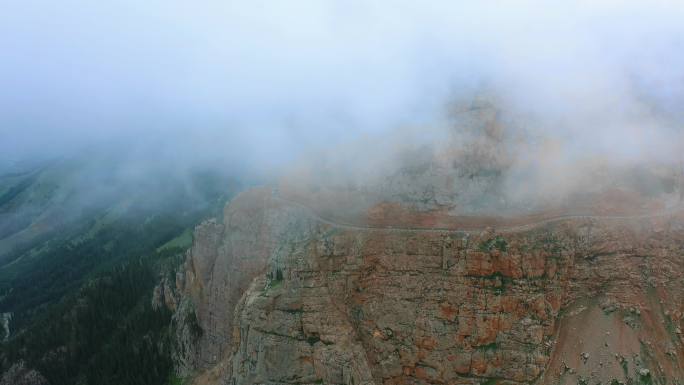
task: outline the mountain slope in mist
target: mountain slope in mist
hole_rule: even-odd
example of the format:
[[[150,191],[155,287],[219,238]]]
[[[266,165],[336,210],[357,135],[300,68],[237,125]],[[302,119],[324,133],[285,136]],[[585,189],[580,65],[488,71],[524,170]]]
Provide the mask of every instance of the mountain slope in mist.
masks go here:
[[[178,258],[192,243],[190,231],[199,220],[215,214],[239,187],[237,180],[215,169],[197,169],[182,174],[177,170],[151,171],[149,163],[136,163],[123,156],[102,158],[86,154],[69,159],[56,160],[1,175],[0,180],[0,294],[0,370],[5,376],[0,381],[15,383],[38,370],[39,378],[50,384],[97,383],[165,383],[172,372],[169,349],[160,347],[170,324],[170,314],[150,308],[152,289],[160,273],[170,274],[178,263]],[[129,369],[118,375],[121,364]],[[124,342],[131,337],[138,342]]]
[[[100,225],[127,216],[138,210],[147,210],[151,213],[169,211],[175,204],[178,215],[189,215],[192,211],[204,209],[211,205],[230,189],[225,187],[231,182],[214,171],[200,169],[186,175],[179,175],[172,170],[164,172],[151,170],[148,166],[135,165],[122,157],[96,157],[83,155],[79,157],[51,161],[20,171],[0,175],[0,262],[7,263],[10,254],[14,253],[42,237],[65,230],[77,222],[87,219],[96,219]]]

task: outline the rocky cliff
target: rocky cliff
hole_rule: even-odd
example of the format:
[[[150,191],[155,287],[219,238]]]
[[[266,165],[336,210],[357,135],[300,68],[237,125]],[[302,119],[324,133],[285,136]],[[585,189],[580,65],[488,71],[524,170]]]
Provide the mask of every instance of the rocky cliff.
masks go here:
[[[335,223],[267,188],[242,193],[225,208],[223,224],[212,220],[199,226],[183,272],[177,276],[177,287],[182,293],[176,318],[196,318],[198,330],[196,339],[180,331],[184,374],[199,384],[282,384],[305,383],[348,384],[617,384],[621,383],[684,384],[684,217],[675,215],[558,218],[525,225],[465,231],[404,226],[378,227]]]

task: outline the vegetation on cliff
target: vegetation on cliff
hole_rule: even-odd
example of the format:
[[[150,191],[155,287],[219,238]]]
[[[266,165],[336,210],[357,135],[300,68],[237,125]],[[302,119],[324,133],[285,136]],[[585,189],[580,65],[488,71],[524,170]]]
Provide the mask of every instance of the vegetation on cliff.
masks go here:
[[[0,313],[12,314],[7,327],[0,330],[0,373],[6,373],[18,365],[38,372],[49,384],[163,384],[168,382],[173,371],[171,356],[171,311],[165,307],[152,307],[153,290],[161,275],[171,274],[181,262],[181,257],[192,241],[191,230],[200,219],[217,214],[235,189],[236,183],[220,175],[199,172],[182,181],[147,180],[143,187],[118,184],[93,187],[71,178],[84,175],[83,165],[59,161],[18,175],[0,176],[0,226],[2,230],[0,260]],[[23,213],[27,223],[12,222],[15,213]],[[191,183],[192,189],[184,188],[180,183]],[[60,214],[62,206],[70,212]]]

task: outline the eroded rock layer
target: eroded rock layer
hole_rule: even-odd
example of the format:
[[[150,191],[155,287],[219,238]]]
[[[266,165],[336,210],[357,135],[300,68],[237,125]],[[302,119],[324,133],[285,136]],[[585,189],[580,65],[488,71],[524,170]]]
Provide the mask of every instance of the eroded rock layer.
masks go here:
[[[196,229],[194,245],[176,285],[184,292],[177,312],[192,312],[200,330],[195,341],[182,340],[187,373],[194,373],[196,383],[241,384],[325,383],[330,384],[564,384],[627,383],[680,384],[684,378],[683,319],[684,303],[684,219],[675,216],[615,218],[586,217],[553,221],[521,228],[468,231],[357,227],[324,221],[305,207],[282,200],[270,188],[245,192],[226,207],[223,223],[207,221]]]

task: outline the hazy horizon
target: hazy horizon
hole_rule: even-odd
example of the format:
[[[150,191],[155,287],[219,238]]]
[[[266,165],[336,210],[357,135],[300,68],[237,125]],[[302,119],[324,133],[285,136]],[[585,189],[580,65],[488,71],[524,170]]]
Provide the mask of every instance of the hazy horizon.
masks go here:
[[[276,172],[290,162],[312,154],[332,153],[341,143],[356,148],[358,143],[371,143],[367,151],[392,151],[404,143],[379,147],[374,144],[406,136],[408,146],[417,141],[430,142],[454,126],[450,105],[486,93],[494,96],[504,109],[530,118],[532,136],[561,143],[561,151],[570,160],[598,154],[617,161],[674,160],[680,154],[684,93],[684,6],[675,2],[575,2],[552,6],[542,2],[469,4],[437,1],[419,5],[413,2],[299,1],[290,3],[210,1],[193,5],[180,2],[119,2],[115,3],[12,1],[4,4],[0,22],[0,159],[2,163],[67,156],[90,148],[141,153],[187,165],[199,162],[257,172]]]

